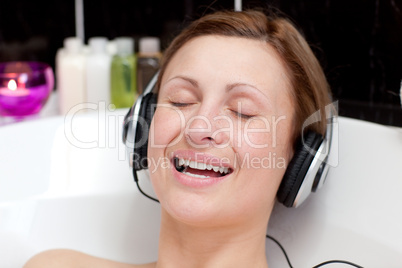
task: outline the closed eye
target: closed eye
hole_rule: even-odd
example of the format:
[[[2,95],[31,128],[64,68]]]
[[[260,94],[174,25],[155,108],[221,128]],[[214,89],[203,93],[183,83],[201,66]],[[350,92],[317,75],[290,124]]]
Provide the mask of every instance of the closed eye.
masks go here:
[[[174,107],[178,107],[178,108],[182,107],[186,107],[191,105],[193,103],[183,103],[175,102],[171,102],[171,103]]]
[[[254,115],[244,114],[245,113],[240,113],[234,110],[232,110],[230,111],[238,117],[242,119],[245,119],[246,120],[251,118],[255,116]]]

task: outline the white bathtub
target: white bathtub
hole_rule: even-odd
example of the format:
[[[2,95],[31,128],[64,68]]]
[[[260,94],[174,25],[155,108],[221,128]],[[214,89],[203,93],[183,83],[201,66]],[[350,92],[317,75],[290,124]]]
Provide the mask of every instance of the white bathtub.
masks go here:
[[[55,248],[70,248],[98,256],[124,262],[139,263],[148,262],[156,260],[159,226],[159,205],[139,194],[133,181],[131,171],[125,158],[124,146],[121,142],[121,123],[126,109],[113,112],[95,112],[67,118],[55,117],[0,127],[0,268],[20,268],[31,256],[43,250]],[[313,195],[298,209],[288,209],[280,205],[276,206],[267,232],[282,242],[294,267],[311,267],[326,260],[337,259],[349,260],[365,267],[402,267],[402,129],[384,126],[357,120],[339,117],[339,165],[331,169],[326,183],[322,189]],[[267,252],[270,268],[287,267],[284,256],[273,242],[267,240]],[[148,183],[144,188],[152,192]],[[142,186],[149,181],[141,179]]]

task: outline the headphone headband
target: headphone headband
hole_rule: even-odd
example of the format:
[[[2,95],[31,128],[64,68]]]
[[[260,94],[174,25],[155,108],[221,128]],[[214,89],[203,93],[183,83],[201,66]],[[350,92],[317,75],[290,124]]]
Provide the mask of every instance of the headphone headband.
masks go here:
[[[124,123],[122,137],[123,142],[126,147],[126,152],[129,162],[130,167],[134,167],[134,159],[135,155],[133,155],[135,151],[134,149],[135,143],[138,139],[137,135],[137,128],[138,122],[142,119],[140,114],[143,100],[147,95],[152,93],[155,86],[158,80],[159,70],[152,78],[145,89],[143,93],[139,95],[133,106],[130,108],[124,119]]]

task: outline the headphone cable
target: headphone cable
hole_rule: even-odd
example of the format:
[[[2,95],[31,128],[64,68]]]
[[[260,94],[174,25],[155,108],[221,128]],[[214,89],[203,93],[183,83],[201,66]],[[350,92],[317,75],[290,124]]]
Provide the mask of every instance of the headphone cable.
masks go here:
[[[157,199],[150,196],[144,192],[141,188],[139,184],[139,181],[137,175],[137,173],[134,169],[133,175],[134,173],[134,179],[136,183],[138,189],[141,193],[142,194],[148,198],[158,203],[159,203],[159,199],[158,201]]]
[[[286,251],[280,243],[280,242],[276,240],[276,239],[271,236],[267,234],[266,233],[266,237],[276,243],[280,248],[283,253],[290,268],[294,268],[293,267],[288,256]]]
[[[329,260],[331,261],[327,261],[317,265],[311,268],[318,268],[328,264],[336,263],[340,263],[345,264],[359,268],[363,268],[363,267],[351,262],[342,260]]]
[[[331,261],[326,261],[317,265],[311,268],[318,268],[329,264],[336,263],[340,263],[345,264],[356,267],[357,268],[365,268],[363,267],[351,262],[342,260],[329,260]],[[282,251],[285,257],[290,268],[293,268],[287,253],[283,246],[280,243],[280,242],[275,239],[271,236],[267,234],[266,233],[266,238],[270,239],[278,245]]]

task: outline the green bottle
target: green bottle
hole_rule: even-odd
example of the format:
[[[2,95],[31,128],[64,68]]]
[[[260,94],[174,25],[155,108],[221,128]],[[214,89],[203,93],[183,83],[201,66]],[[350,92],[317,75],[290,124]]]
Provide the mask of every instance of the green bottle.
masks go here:
[[[124,108],[131,107],[137,97],[136,84],[136,57],[134,51],[134,39],[130,37],[119,37],[115,39],[116,47],[116,54],[113,56],[111,64],[111,104],[114,104],[116,108]]]

